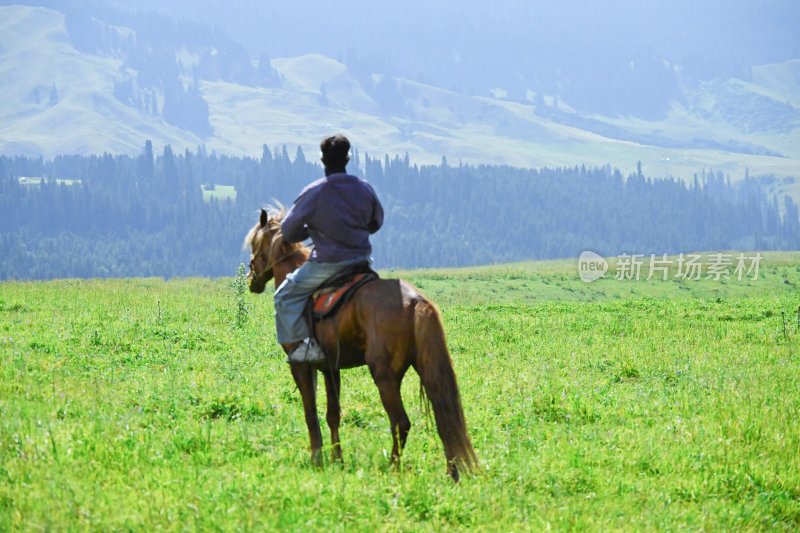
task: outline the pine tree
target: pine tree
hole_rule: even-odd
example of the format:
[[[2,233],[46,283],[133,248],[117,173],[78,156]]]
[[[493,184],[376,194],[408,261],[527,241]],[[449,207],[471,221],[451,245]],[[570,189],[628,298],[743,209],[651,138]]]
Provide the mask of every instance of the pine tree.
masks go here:
[[[302,168],[306,163],[306,159],[302,147],[298,145],[297,148],[294,163],[298,168]]]
[[[171,146],[168,143],[164,148],[163,154],[161,158],[161,178],[163,190],[167,197],[174,200],[180,196],[181,190],[176,162]]]
[[[152,183],[155,171],[154,159],[152,142],[148,139],[145,144],[143,152],[139,157],[138,168],[138,174],[141,180],[145,183]]]

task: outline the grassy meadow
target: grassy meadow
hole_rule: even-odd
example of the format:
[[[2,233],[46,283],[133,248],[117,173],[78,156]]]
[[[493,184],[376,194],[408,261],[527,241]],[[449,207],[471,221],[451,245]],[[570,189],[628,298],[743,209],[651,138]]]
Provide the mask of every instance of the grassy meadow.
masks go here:
[[[307,454],[307,435],[298,394],[275,341],[271,297],[245,294],[246,316],[241,313],[231,279],[137,279],[0,283],[0,531],[75,530],[436,530],[537,531],[547,529],[636,530],[772,529],[797,531],[800,524],[800,253],[764,254],[758,279],[637,281],[606,278],[589,284],[579,281],[574,261],[541,262],[454,270],[384,272],[384,276],[409,278],[441,307],[471,435],[483,469],[455,486],[446,475],[441,444],[417,397],[418,378],[411,370],[402,389],[413,427],[400,468],[390,467],[388,422],[366,367],[342,372],[344,463],[313,469]]]

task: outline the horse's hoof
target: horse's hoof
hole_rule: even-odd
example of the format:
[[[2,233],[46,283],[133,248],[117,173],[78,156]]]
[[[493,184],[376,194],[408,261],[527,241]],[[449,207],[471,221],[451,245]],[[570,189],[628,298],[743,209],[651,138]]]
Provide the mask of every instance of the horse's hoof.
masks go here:
[[[311,463],[313,467],[318,468],[322,468],[323,466],[323,460],[322,453],[319,451],[314,451],[316,452],[312,452],[311,459]]]
[[[459,483],[460,479],[460,477],[458,469],[455,465],[453,465],[448,468],[448,473],[455,483]]]
[[[341,463],[343,462],[341,445],[337,444],[333,444],[331,452],[331,458],[332,462],[337,463]]]

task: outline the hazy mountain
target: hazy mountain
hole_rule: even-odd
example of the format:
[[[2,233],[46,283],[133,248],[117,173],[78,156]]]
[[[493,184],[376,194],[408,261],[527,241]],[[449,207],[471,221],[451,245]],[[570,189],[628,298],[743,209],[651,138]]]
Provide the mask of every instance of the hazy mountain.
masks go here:
[[[720,76],[743,76],[748,66],[800,59],[800,4],[792,1],[692,0],[613,0],[601,2],[582,0],[539,1],[523,0],[498,0],[490,4],[475,0],[445,1],[410,0],[400,3],[354,0],[344,3],[310,0],[304,2],[243,0],[222,3],[211,0],[179,0],[166,3],[153,0],[140,0],[135,6],[222,27],[243,43],[255,57],[263,51],[282,58],[316,52],[348,63],[442,87],[487,96],[496,86],[523,100],[527,90],[557,95],[579,110],[587,112],[658,115],[668,109],[669,100],[679,95],[674,65],[682,69],[682,79],[705,80]],[[117,4],[130,10],[132,3],[116,0]]]
[[[29,2],[48,7],[0,6],[0,73],[4,97],[0,103],[0,152],[8,154],[137,152],[147,138],[180,149],[201,145],[225,153],[258,155],[262,145],[302,145],[311,151],[320,137],[335,130],[347,132],[361,150],[375,154],[408,152],[414,161],[462,160],[531,166],[609,163],[630,170],[639,159],[652,175],[690,175],[706,166],[738,174],[800,175],[800,56],[795,22],[800,20],[800,6],[789,2],[604,2],[601,8],[586,2],[529,2],[505,0],[491,4],[410,1],[393,6],[359,0],[345,4],[235,1],[224,4],[202,0],[109,5],[71,1]]]

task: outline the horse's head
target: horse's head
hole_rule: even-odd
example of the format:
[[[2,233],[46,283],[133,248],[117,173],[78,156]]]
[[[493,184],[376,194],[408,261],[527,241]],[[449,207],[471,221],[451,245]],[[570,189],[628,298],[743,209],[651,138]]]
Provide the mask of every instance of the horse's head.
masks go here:
[[[276,278],[276,283],[282,282],[288,272],[293,270],[307,258],[307,252],[303,244],[291,244],[284,241],[281,234],[280,225],[285,213],[285,209],[280,204],[277,208],[261,209],[259,220],[248,233],[245,239],[244,246],[249,246],[251,250],[250,269],[248,276],[249,291],[259,294],[264,292],[266,285],[271,279]]]
[[[249,291],[259,294],[264,292],[266,284],[274,277],[274,265],[272,261],[272,244],[275,237],[280,231],[280,222],[275,215],[271,217],[266,210],[261,209],[258,223],[249,231],[245,239],[244,246],[249,246],[251,250],[250,269],[248,276]]]

